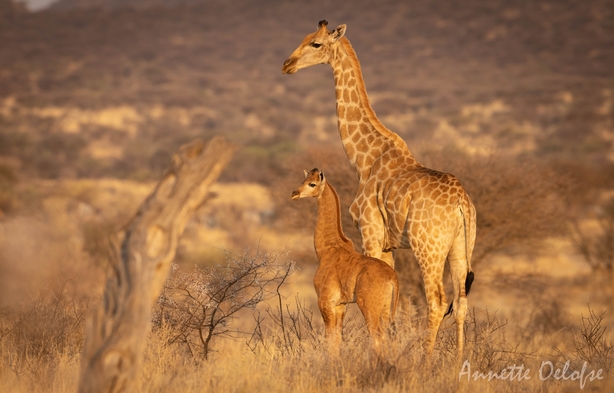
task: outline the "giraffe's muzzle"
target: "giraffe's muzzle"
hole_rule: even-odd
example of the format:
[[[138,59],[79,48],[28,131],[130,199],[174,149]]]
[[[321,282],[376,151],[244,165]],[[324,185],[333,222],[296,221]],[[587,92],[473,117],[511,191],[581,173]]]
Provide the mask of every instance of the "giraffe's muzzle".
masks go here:
[[[297,71],[296,64],[296,59],[294,58],[288,58],[283,64],[282,69],[282,73],[285,74],[292,74],[296,72]]]

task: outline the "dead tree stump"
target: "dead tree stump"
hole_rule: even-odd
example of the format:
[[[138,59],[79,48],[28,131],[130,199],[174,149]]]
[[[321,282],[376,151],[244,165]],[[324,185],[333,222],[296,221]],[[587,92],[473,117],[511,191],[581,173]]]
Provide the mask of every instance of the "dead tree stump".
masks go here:
[[[221,137],[215,137],[206,144],[198,140],[182,147],[173,157],[172,162],[153,191],[145,200],[130,223],[125,228],[123,240],[114,247],[116,255],[112,271],[108,278],[102,302],[87,321],[85,329],[86,336],[82,355],[79,392],[117,392],[128,391],[140,365],[145,342],[151,327],[151,309],[161,290],[169,271],[170,265],[175,256],[178,241],[192,212],[207,199],[209,186],[216,180],[231,158],[236,147]]]

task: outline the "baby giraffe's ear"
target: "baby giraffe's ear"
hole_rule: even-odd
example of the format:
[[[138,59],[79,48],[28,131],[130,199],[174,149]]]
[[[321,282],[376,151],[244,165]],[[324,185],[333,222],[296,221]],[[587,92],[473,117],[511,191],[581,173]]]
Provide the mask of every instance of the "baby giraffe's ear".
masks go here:
[[[304,170],[305,179],[306,178],[309,176],[309,171],[308,170]]]
[[[323,172],[320,172],[320,181],[323,181],[324,180],[324,176]]]

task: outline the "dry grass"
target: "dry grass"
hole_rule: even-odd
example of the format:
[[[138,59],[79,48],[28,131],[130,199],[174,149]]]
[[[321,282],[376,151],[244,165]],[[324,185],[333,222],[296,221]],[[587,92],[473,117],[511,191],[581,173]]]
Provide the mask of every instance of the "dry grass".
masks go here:
[[[565,221],[560,205],[567,200],[559,194],[561,183],[548,166],[533,161],[530,177],[523,178],[514,160],[492,164],[496,171],[486,171],[483,159],[433,152],[424,155],[431,166],[456,173],[471,190],[484,215],[498,221],[482,229],[484,246],[496,247],[476,264],[477,280],[469,300],[474,308],[467,324],[467,358],[472,372],[499,372],[515,365],[530,369],[531,380],[476,380],[458,377],[464,367],[454,359],[454,330],[449,320],[444,323],[433,358],[428,363],[421,345],[425,326],[420,307],[420,278],[409,264],[398,264],[404,291],[404,310],[397,324],[398,330],[380,362],[371,354],[362,318],[355,309],[345,328],[346,347],[340,359],[331,359],[326,355],[320,316],[313,312],[313,289],[303,282],[310,280],[312,254],[303,245],[311,241],[312,227],[307,228],[301,210],[287,196],[300,180],[301,167],[321,166],[338,183],[344,207],[353,198],[353,176],[341,151],[314,149],[287,162],[288,170],[269,194],[263,186],[245,186],[253,198],[246,201],[236,198],[238,184],[219,185],[220,199],[199,211],[192,225],[196,228],[212,225],[235,240],[234,246],[241,246],[265,227],[274,234],[277,247],[285,244],[304,271],[302,278],[284,287],[281,308],[275,300],[253,317],[249,312],[224,328],[240,330],[230,338],[212,336],[212,351],[206,361],[172,342],[177,333],[171,325],[160,325],[150,336],[146,357],[135,391],[189,392],[207,390],[240,391],[389,391],[410,390],[433,391],[576,391],[580,381],[539,379],[539,370],[542,364],[573,370],[581,370],[586,359],[588,371],[602,369],[606,379],[587,382],[586,389],[603,390],[612,387],[612,323],[609,313],[601,314],[611,306],[608,295],[594,300],[590,310],[577,313],[578,298],[593,294],[603,282],[587,268],[560,277],[551,273],[560,255],[574,250],[555,248],[549,237],[558,234]],[[129,216],[131,208],[148,189],[147,185],[109,180],[42,182],[29,202],[2,222],[2,238],[3,268],[13,267],[23,258],[35,267],[42,261],[58,269],[38,277],[39,283],[62,283],[78,272],[78,277],[64,285],[52,285],[42,295],[25,297],[21,303],[5,302],[0,327],[0,390],[15,392],[75,391],[82,340],[81,320],[89,299],[96,299],[100,278],[91,275],[104,260],[104,244],[98,240]],[[190,271],[192,262],[211,266],[213,258],[200,255],[185,259],[180,268]],[[501,308],[486,310],[487,298],[501,298]],[[542,207],[536,212],[515,200],[522,197]],[[302,240],[283,243],[290,232],[298,233]],[[530,266],[546,259],[546,267],[535,273]],[[581,211],[591,199],[581,198],[573,212]],[[355,230],[347,215],[343,224],[348,232]],[[524,226],[500,218],[504,216],[525,222]],[[36,241],[39,247],[22,247]],[[495,264],[511,265],[506,270]],[[42,214],[35,220],[27,215]],[[34,227],[36,237],[28,238]]]
[[[580,372],[587,361],[583,379],[587,391],[604,391],[614,386],[611,374],[614,364],[613,349],[610,332],[606,331],[602,315],[591,308],[581,319],[566,314],[560,306],[543,309],[542,319],[569,318],[577,321],[563,330],[542,327],[533,315],[510,320],[488,310],[472,309],[467,324],[467,348],[464,357],[458,361],[455,357],[454,328],[445,326],[440,334],[433,358],[427,358],[422,347],[421,329],[414,326],[421,323],[402,314],[398,319],[395,334],[388,339],[380,358],[369,350],[368,336],[361,317],[351,314],[344,328],[344,346],[338,359],[329,357],[319,327],[309,324],[309,318],[295,320],[307,334],[292,342],[281,339],[281,327],[270,316],[261,323],[262,333],[257,340],[252,336],[235,334],[233,338],[215,338],[215,349],[206,361],[200,356],[193,356],[173,340],[177,332],[171,325],[161,326],[151,334],[146,350],[144,365],[136,382],[133,392],[197,392],[205,390],[228,391],[278,391],[393,392],[405,390],[503,392],[539,391],[558,392],[576,391],[581,387],[576,371]],[[38,298],[28,310],[4,312],[0,329],[1,366],[0,371],[0,390],[15,392],[68,392],[76,389],[81,341],[80,331],[83,309],[54,296]],[[566,380],[556,380],[553,373],[548,379],[551,367],[563,370],[567,362]],[[515,372],[502,379],[483,377],[511,369]],[[289,321],[292,315],[289,311],[283,314]],[[600,369],[602,379],[595,379]],[[527,340],[528,335],[539,339]]]
[[[455,357],[455,331],[451,319],[444,321],[433,357],[427,358],[423,349],[424,320],[404,304],[397,319],[396,330],[385,345],[382,358],[378,358],[370,351],[368,335],[362,318],[355,307],[351,307],[344,329],[344,347],[338,360],[327,356],[321,320],[313,303],[313,289],[302,285],[299,270],[288,278],[278,298],[275,290],[269,291],[269,300],[254,312],[243,313],[223,326],[226,335],[212,335],[211,348],[206,361],[200,352],[190,353],[183,342],[176,340],[183,326],[160,322],[150,335],[143,367],[132,392],[197,392],[202,390],[297,392],[327,391],[348,392],[442,391],[515,392],[528,391],[561,392],[576,391],[581,387],[578,380],[556,380],[554,374],[547,379],[551,366],[563,370],[567,362],[566,378],[582,368],[586,360],[585,389],[589,391],[604,391],[614,386],[612,375],[614,360],[611,326],[601,303],[591,306],[580,314],[571,314],[557,287],[549,287],[549,292],[537,297],[533,291],[548,282],[528,277],[503,281],[470,297],[472,304],[480,303],[479,299],[507,288],[518,288],[507,297],[518,304],[498,310],[489,310],[480,306],[472,308],[466,325],[467,339],[465,357],[459,362]],[[91,299],[68,290],[66,283],[48,289],[32,300],[3,308],[0,320],[0,391],[23,392],[68,392],[76,389],[82,340],[82,321]],[[208,275],[180,272],[183,277],[205,287],[210,284],[209,275],[216,276],[215,269],[225,273],[228,267],[209,268]],[[489,374],[513,369],[516,373],[503,379],[487,379]],[[528,290],[535,298],[529,306],[518,294]],[[588,277],[577,285],[581,290],[597,279]],[[604,379],[589,380],[601,368]],[[520,377],[520,366],[529,372]]]
[[[595,300],[593,308],[580,314],[569,299],[595,293],[595,285],[604,283],[587,268],[561,277],[550,273],[560,253],[571,253],[570,249],[555,248],[550,237],[561,234],[568,214],[581,212],[591,198],[569,199],[560,194],[565,185],[550,167],[537,161],[514,166],[515,160],[495,162],[445,151],[422,154],[429,165],[456,173],[470,191],[482,213],[481,244],[488,252],[476,263],[477,281],[469,301],[474,308],[467,324],[467,359],[472,372],[492,373],[520,365],[530,370],[531,379],[477,380],[460,372],[468,370],[454,358],[454,328],[449,320],[444,323],[433,358],[428,361],[422,348],[422,333],[425,327],[421,305],[420,275],[400,258],[399,271],[403,282],[404,308],[382,362],[372,355],[361,317],[355,308],[345,327],[345,347],[340,360],[327,357],[320,319],[312,302],[314,289],[302,282],[310,280],[312,254],[303,245],[311,241],[312,228],[305,225],[304,212],[289,200],[288,195],[300,180],[301,168],[322,167],[338,183],[344,207],[353,197],[353,175],[341,150],[317,148],[286,162],[285,175],[272,178],[279,185],[267,191],[263,186],[234,184],[218,185],[219,197],[197,212],[192,229],[210,226],[224,233],[235,247],[256,239],[263,227],[274,235],[276,247],[286,245],[306,274],[283,287],[283,296],[254,315],[249,313],[223,327],[234,332],[231,337],[211,336],[212,349],[206,361],[177,344],[176,326],[160,324],[150,336],[144,367],[136,383],[135,391],[193,392],[205,389],[229,391],[389,391],[410,390],[433,391],[575,391],[580,381],[539,379],[540,366],[563,368],[568,360],[569,375],[587,362],[587,373],[601,368],[606,379],[586,382],[586,389],[603,390],[612,387],[611,316],[602,312],[611,306],[608,295]],[[102,181],[47,181],[10,192],[25,194],[28,188],[36,191],[31,200],[2,222],[2,254],[15,264],[25,255],[33,267],[42,260],[59,269],[38,278],[39,282],[65,282],[67,273],[78,273],[78,279],[51,286],[49,290],[20,303],[5,302],[0,327],[0,390],[19,392],[74,391],[82,342],[81,320],[89,299],[95,299],[99,278],[92,277],[92,266],[104,267],[104,243],[99,240],[127,219],[133,206],[149,190],[146,184],[110,180]],[[200,239],[186,230],[183,269],[190,271],[192,262],[211,267],[216,258],[189,253],[189,246]],[[39,249],[23,247],[35,227]],[[485,298],[501,298],[503,307],[487,310]],[[529,266],[545,259],[547,267],[535,273]],[[349,233],[355,230],[344,208],[344,226]],[[300,235],[301,241],[284,241],[292,231]],[[245,201],[236,195],[245,188],[252,197]],[[570,199],[576,208],[566,212],[560,208]],[[35,220],[27,215],[45,213]],[[511,261],[512,267],[496,269]],[[529,168],[530,176],[521,175]]]

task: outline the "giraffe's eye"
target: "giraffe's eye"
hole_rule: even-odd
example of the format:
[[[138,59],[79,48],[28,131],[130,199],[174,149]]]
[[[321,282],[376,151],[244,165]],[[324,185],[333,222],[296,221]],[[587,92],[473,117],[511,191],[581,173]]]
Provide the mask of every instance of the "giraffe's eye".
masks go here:
[[[317,186],[316,185],[315,183],[310,183],[309,186],[313,188]]]
[[[322,45],[322,44],[315,42],[314,42],[310,44],[313,48],[317,48],[316,49],[321,47]]]

